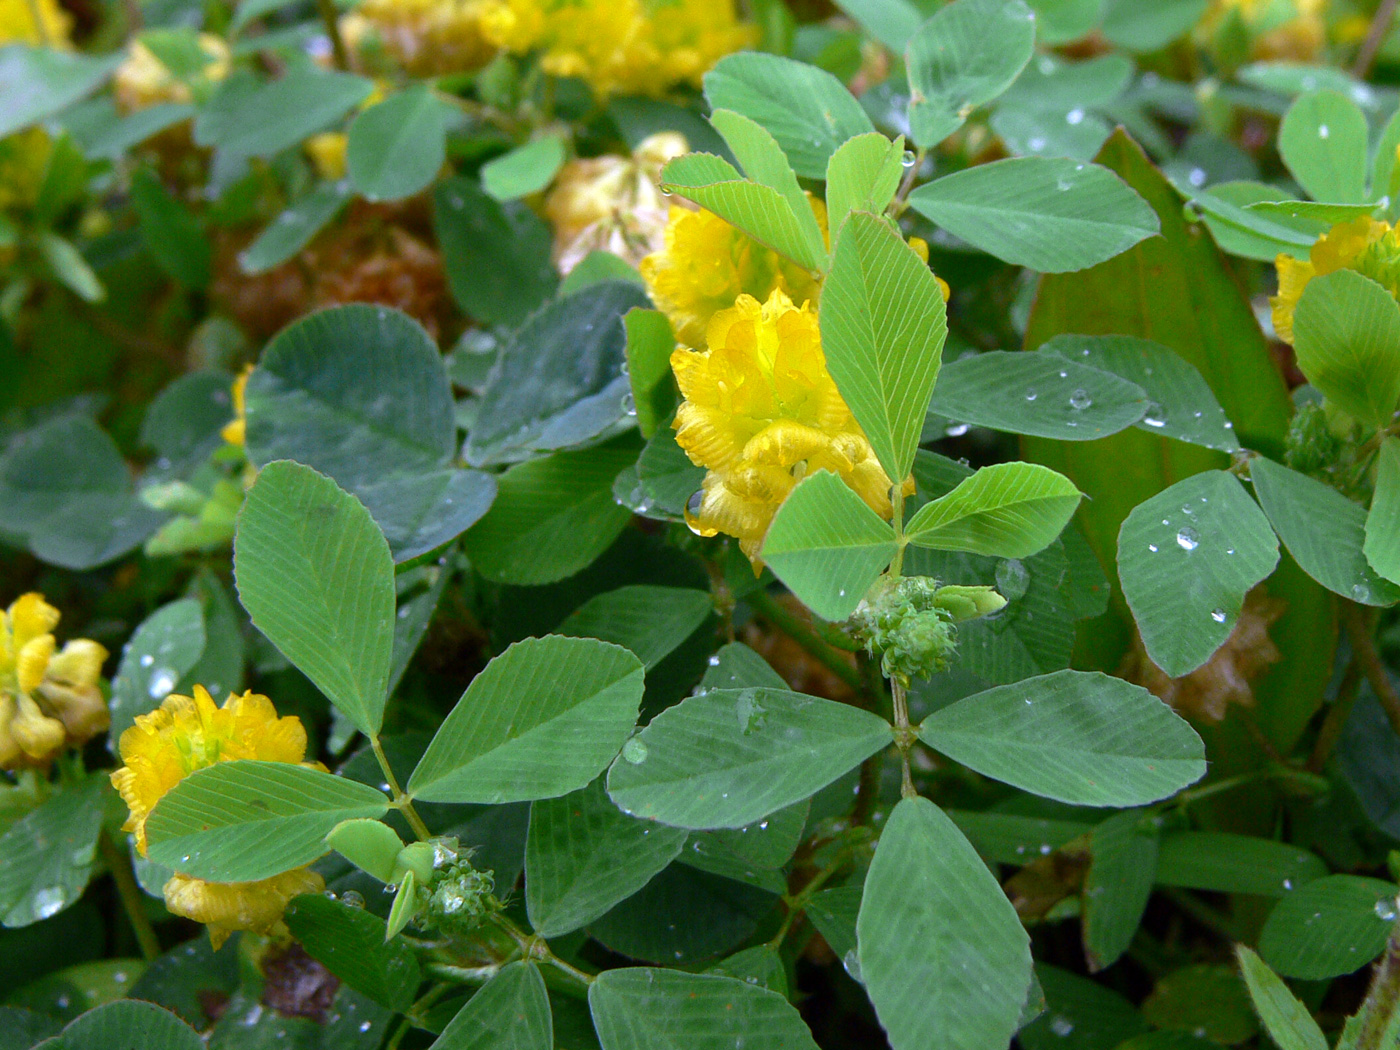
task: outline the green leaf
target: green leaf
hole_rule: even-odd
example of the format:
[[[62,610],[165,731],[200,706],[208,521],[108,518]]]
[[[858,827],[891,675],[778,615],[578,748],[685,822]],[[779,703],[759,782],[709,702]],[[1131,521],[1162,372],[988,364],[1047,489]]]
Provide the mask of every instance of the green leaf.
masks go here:
[[[164,272],[185,288],[203,290],[211,280],[212,248],[199,223],[187,208],[168,193],[154,174],[143,166],[132,176],[131,201],[139,220],[143,243]]]
[[[66,115],[66,130],[77,140],[87,158],[116,161],[133,148],[163,131],[189,119],[195,112],[193,105],[178,103],[159,103],[120,117],[114,103],[107,99],[97,99],[87,104],[94,107],[101,106],[101,118],[79,129],[72,119],[72,111]]]
[[[30,550],[45,562],[81,572],[102,565],[137,547],[166,517],[143,505],[132,492],[129,468],[112,438],[87,416],[62,415],[16,437],[0,459],[0,529],[26,537]]]
[[[906,56],[911,94],[909,121],[914,141],[922,147],[932,147],[960,127],[971,110],[996,98],[1012,84],[1029,61],[1035,44],[1035,14],[1020,0],[959,0],[942,8],[920,26],[908,41]]]
[[[849,214],[854,210],[881,215],[895,197],[904,169],[903,137],[892,142],[877,133],[868,133],[853,138],[841,146],[828,162],[826,196],[829,229],[832,240],[836,240]]]
[[[344,72],[324,70],[310,63],[297,64],[283,78],[249,89],[248,84],[230,79],[201,110],[193,128],[196,145],[212,146],[228,154],[243,157],[270,157],[296,145],[340,120],[372,93],[374,85],[370,79]]]
[[[1234,475],[1215,470],[1198,473],[1168,488],[1134,509],[1124,521],[1118,540],[1118,566],[1123,592],[1139,628],[1147,654],[1169,677],[1180,678],[1202,666],[1227,639],[1238,623],[1246,593],[1272,573],[1278,562],[1278,541],[1267,519]]]
[[[397,200],[414,195],[429,185],[442,167],[445,160],[446,106],[427,85],[418,85],[392,95],[360,113],[350,126],[346,151],[347,170],[351,183],[360,194],[372,201]]]
[[[948,815],[983,857],[993,863],[1024,865],[1037,856],[1047,856],[1075,839],[1090,833],[1094,825],[1073,820],[1050,819],[996,811],[977,812],[949,810]]]
[[[665,517],[678,522],[683,521],[684,510],[692,495],[702,488],[707,469],[694,464],[676,442],[674,431],[668,426],[663,426],[648,443],[636,463],[637,478],[641,491],[642,502],[628,503],[635,511],[651,517]],[[642,506],[649,499],[651,506]]]
[[[824,179],[830,157],[847,139],[875,130],[863,108],[839,80],[826,71],[776,55],[745,51],[722,58],[704,77],[705,98],[712,109],[731,109],[762,125],[780,145],[799,177],[814,179]]]
[[[784,501],[767,532],[760,554],[773,571],[812,611],[828,620],[839,621],[849,616],[893,557],[896,549],[892,528],[836,475],[823,470],[802,481]]]
[[[325,837],[341,821],[358,817],[377,818],[387,813],[388,799],[379,789],[295,763],[235,760],[196,770],[163,795],[145,822],[149,856],[153,861],[197,878],[225,882],[257,881],[309,863],[327,852]]]
[[[1363,551],[1370,566],[1381,576],[1393,583],[1400,583],[1400,439],[1390,436],[1385,438],[1379,451],[1374,495],[1366,520]]]
[[[1145,415],[1133,425],[1142,430],[1225,452],[1235,452],[1241,447],[1230,422],[1200,371],[1171,349],[1154,341],[1126,336],[1085,336],[1068,334],[1055,337],[1040,346],[1040,352],[1058,355],[1067,360],[1108,372],[1142,388],[1149,398]]]
[[[920,8],[909,0],[834,0],[835,6],[869,34],[892,51],[902,54],[910,38],[917,30],[926,17]]]
[[[1154,883],[1158,850],[1158,830],[1151,825],[1151,816],[1141,810],[1129,810],[1115,814],[1095,827],[1090,837],[1090,865],[1085,877],[1083,896],[1083,943],[1091,970],[1098,971],[1112,965],[1126,952],[1139,927]]]
[[[1283,1050],[1328,1050],[1327,1040],[1308,1010],[1291,992],[1282,980],[1250,949],[1243,945],[1236,945],[1236,954],[1254,1006],[1274,1042]]]
[[[649,671],[694,633],[714,612],[713,599],[708,592],[692,588],[631,585],[597,595],[574,611],[555,629],[555,633],[566,636],[595,638],[622,646],[632,651]]]
[[[801,229],[805,251],[824,260],[826,247],[821,230],[785,154],[771,134],[758,123],[734,111],[720,108],[711,113],[710,122],[723,137],[747,177],[757,183],[774,189],[786,200]]]
[[[521,202],[497,203],[471,179],[452,176],[434,188],[434,230],[442,253],[448,282],[454,300],[468,315],[482,323],[516,327],[553,294],[559,279],[550,260],[552,237],[548,226]]]
[[[102,302],[106,296],[106,291],[100,280],[79,249],[69,240],[49,230],[42,230],[37,234],[36,243],[40,253],[51,274],[78,297],[89,303]]]
[[[376,735],[382,722],[392,648],[395,601],[393,566],[386,541],[362,504],[326,477],[300,464],[277,460],[262,469],[240,512],[234,547],[234,565],[239,597],[256,627],[366,735]]]
[[[1096,164],[1085,164],[1066,159],[1027,157],[995,161],[946,176],[913,191],[908,202],[922,214],[951,233],[1006,262],[1047,273],[1059,273],[1084,269],[1116,256],[1159,231],[1160,223],[1150,206],[1111,171]]]
[[[1296,308],[1294,324],[1297,363],[1305,375],[1331,402],[1369,426],[1388,427],[1400,398],[1400,304],[1376,282],[1350,270],[1341,270],[1310,280]]]
[[[1078,362],[1052,356],[992,350],[946,363],[929,404],[929,412],[952,420],[1008,432],[1052,438],[1062,441],[1089,441],[1113,434],[1141,420],[1148,404],[1145,391],[1135,383]]]
[[[1208,8],[1208,0],[1106,0],[1103,9],[1102,31],[1108,40],[1131,51],[1140,52],[1156,51],[1182,36],[1202,18]]]
[[[123,648],[119,667],[111,683],[109,749],[115,754],[121,734],[133,724],[134,718],[155,709],[199,661],[206,647],[206,633],[203,609],[198,599],[186,598],[165,604],[143,621]]]
[[[204,1044],[199,1034],[174,1014],[153,1004],[132,999],[120,999],[100,1006],[81,1015],[66,1026],[60,1034],[40,1044],[46,1050],[131,1050],[136,1046],[146,1050],[203,1050]]]
[[[754,868],[763,871],[776,871],[787,863],[803,839],[810,807],[805,800],[781,810],[757,822],[739,828],[697,832],[690,835],[689,850],[681,856],[682,861],[721,874],[718,867],[732,863],[737,869]]]
[[[605,971],[589,986],[589,1005],[603,1050],[728,1050],[741,1044],[748,1050],[816,1050],[816,1045],[797,1010],[779,994],[741,980],[712,974],[691,974],[668,969],[624,968]]]
[[[919,737],[929,746],[982,773],[1038,795],[1077,805],[1124,807],[1145,804],[1168,796],[1205,775],[1204,746],[1194,730],[1165,704],[1140,687],[1099,673],[1065,670],[978,693],[931,714],[919,728]]]
[[[103,774],[93,774],[78,784],[62,788],[7,828],[0,838],[0,926],[23,927],[47,919],[73,904],[84,892],[93,873],[107,777]]]
[[[1268,964],[1284,976],[1309,980],[1328,979],[1357,971],[1381,954],[1400,910],[1397,885],[1376,879],[1344,874],[1318,878],[1284,896],[1270,914],[1259,939],[1259,951]]]
[[[1384,606],[1400,601],[1400,587],[1377,575],[1366,560],[1364,549],[1366,511],[1327,485],[1259,456],[1250,462],[1251,479],[1261,505],[1275,531],[1304,571],[1328,590],[1362,604]]]
[[[645,291],[631,282],[611,280],[591,284],[572,296],[554,300],[532,316],[505,343],[481,393],[463,456],[474,467],[519,461],[525,453],[561,449],[583,444],[615,429],[627,419],[627,399],[630,389],[626,368],[624,315],[649,304]]]
[[[1201,214],[1223,250],[1248,257],[1270,260],[1281,254],[1305,257],[1316,237],[1312,229],[1300,229],[1299,225],[1313,227],[1314,223],[1301,224],[1287,221],[1282,216],[1265,214],[1254,210],[1250,205],[1260,202],[1261,195],[1278,192],[1269,187],[1246,182],[1218,184],[1208,192],[1181,192],[1190,198],[1190,207]]]
[[[947,329],[945,304],[935,276],[889,222],[867,212],[853,212],[837,240],[833,268],[824,285],[820,307],[820,325],[827,366],[857,421],[862,427],[887,475],[897,483],[909,475],[928,403],[938,376]]]
[[[531,962],[519,961],[506,966],[468,1001],[456,1015],[433,1044],[433,1050],[552,1050],[554,1043],[553,1020],[546,987],[537,967]]]
[[[500,476],[498,495],[490,510],[466,534],[463,541],[474,568],[490,581],[522,585],[552,583],[581,571],[606,550],[627,524],[631,512],[617,504],[612,495],[612,482],[618,473],[633,462],[636,452],[617,444],[581,451],[559,453],[512,467]]]
[[[547,189],[566,160],[566,145],[563,137],[557,134],[547,134],[496,157],[481,166],[480,175],[483,187],[488,195],[501,202],[522,198]]]
[[[540,936],[553,937],[578,929],[601,917],[616,904],[635,893],[678,856],[686,840],[686,831],[636,819],[621,812],[608,796],[602,777],[587,787],[556,799],[533,802],[525,854],[526,902],[531,925]]]
[[[808,217],[799,217],[786,196],[769,186],[741,179],[738,172],[720,158],[701,153],[692,153],[669,162],[662,171],[662,190],[667,193],[674,193],[706,208],[768,247],[814,272],[825,271],[829,262],[826,250],[819,236],[814,242],[810,233],[816,221],[804,199]]]
[[[1006,1045],[1015,1031],[1031,980],[1030,941],[998,882],[955,826],[937,806],[922,798],[904,798],[897,804],[883,830],[866,878],[857,926],[860,975],[893,1050],[985,1050]]]
[[[0,49],[0,138],[4,138],[60,112],[90,94],[103,84],[122,59],[120,55],[94,56],[15,43]]]
[[[294,936],[308,954],[346,984],[392,1010],[407,1011],[413,1004],[417,989],[422,979],[417,959],[412,949],[401,939],[385,940],[385,920],[370,911],[316,894],[305,894],[292,899],[284,914],[284,920]]]
[[[617,753],[635,722],[643,690],[643,667],[638,659],[622,647],[594,640],[551,636],[516,642],[477,675],[437,732],[409,780],[408,793],[425,801],[498,803],[556,797],[580,789],[594,779]]]
[[[1082,495],[1069,479],[1047,468],[1028,463],[1005,463],[981,468],[946,495],[925,504],[906,525],[910,543],[935,549],[963,551],[1006,558],[1026,558],[1042,550],[1058,537],[1078,507]]]
[[[676,345],[668,319],[660,311],[638,307],[628,311],[623,318],[626,335],[625,355],[630,386],[638,427],[644,438],[652,439],[669,418],[676,407],[676,390],[670,366],[670,356]]]
[[[1368,164],[1368,134],[1366,116],[1350,98],[1334,90],[1323,90],[1301,96],[1290,106],[1279,129],[1278,147],[1282,160],[1296,180],[1314,200],[1345,203],[1360,202],[1366,199]]]
[[[297,254],[323,229],[338,216],[351,199],[351,189],[347,180],[323,182],[291,204],[266,226],[254,241],[238,257],[239,266],[245,274],[254,275],[273,269]]]
[[[810,796],[891,742],[891,726],[878,716],[844,704],[774,688],[713,689],[688,698],[657,715],[646,728],[628,742],[608,774],[608,795],[626,812],[669,825],[693,829],[736,828],[750,824]]]
[[[1023,1050],[1121,1050],[1130,1044],[1123,1041],[1151,1030],[1140,1013],[1122,996],[1099,983],[1043,963],[1036,963],[1035,974],[1044,995],[1045,1012],[1017,1033],[1017,1040]]]
[[[1217,893],[1285,897],[1301,886],[1327,874],[1327,866],[1318,856],[1300,848],[1254,836],[1220,832],[1174,831],[1163,836],[1158,857],[1157,880],[1160,884]]]
[[[559,285],[558,294],[562,296],[572,295],[591,284],[606,280],[625,280],[643,287],[644,282],[635,266],[609,251],[596,249],[589,252],[572,268]]]
[[[393,883],[399,855],[405,845],[395,831],[382,821],[368,818],[352,818],[336,825],[326,836],[327,845],[357,867],[386,884]]]

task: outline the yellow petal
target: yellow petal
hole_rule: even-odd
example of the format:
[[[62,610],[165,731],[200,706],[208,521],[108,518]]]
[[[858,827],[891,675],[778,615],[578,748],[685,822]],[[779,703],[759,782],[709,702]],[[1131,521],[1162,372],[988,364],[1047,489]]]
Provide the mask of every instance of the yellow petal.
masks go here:
[[[20,597],[9,608],[9,621],[15,651],[21,651],[31,639],[52,632],[60,620],[60,611],[47,603],[39,593],[31,592]]]
[[[209,882],[178,873],[172,876],[162,888],[166,906],[171,912],[206,925],[216,950],[233,931],[272,932],[279,922],[288,902],[297,895],[324,891],[324,881],[320,875],[302,867],[256,882],[232,883]]]
[[[44,761],[56,754],[63,746],[66,735],[62,722],[43,714],[33,699],[24,694],[15,697],[19,711],[12,720],[10,726],[11,733],[21,749],[30,760]]]
[[[87,687],[96,685],[101,675],[102,668],[109,654],[107,650],[97,642],[87,639],[74,639],[66,643],[60,652],[51,659],[48,666],[48,678],[70,686]]]
[[[15,670],[19,689],[23,692],[32,692],[43,680],[56,645],[53,635],[45,634],[32,637],[18,647],[15,660]]]

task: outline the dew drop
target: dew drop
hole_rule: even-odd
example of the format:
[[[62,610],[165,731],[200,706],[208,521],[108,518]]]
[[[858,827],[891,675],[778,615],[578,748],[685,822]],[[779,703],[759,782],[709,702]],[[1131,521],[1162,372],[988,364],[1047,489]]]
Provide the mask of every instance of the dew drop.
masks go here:
[[[1052,1032],[1057,1036],[1063,1038],[1069,1037],[1074,1032],[1074,1024],[1068,1019],[1062,1016],[1056,1015],[1050,1020],[1049,1025]]]
[[[645,762],[648,756],[648,749],[646,744],[634,736],[624,744],[621,750],[622,757],[631,764],[636,765]]]
[[[154,656],[148,653],[142,655],[139,660],[140,667],[150,667],[154,662]]]
[[[902,165],[905,169],[909,169],[913,168],[917,160],[916,154],[910,150],[904,150],[901,160]]]
[[[842,961],[843,967],[849,975],[856,981],[862,983],[862,970],[857,952],[854,948],[847,951],[844,955]]]
[[[1195,550],[1199,545],[1199,535],[1195,529],[1189,526],[1185,526],[1176,534],[1176,541],[1179,547],[1189,552]]]
[[[1330,128],[1326,125],[1320,125],[1318,129],[1318,134],[1320,139],[1328,139],[1330,136]]]
[[[1194,187],[1198,188],[1204,185],[1207,179],[1207,173],[1202,169],[1197,167],[1191,169],[1188,175],[1188,182]]]
[[[707,662],[709,667],[719,667],[721,660],[718,654],[714,654],[709,657]]]
[[[1092,405],[1092,399],[1088,392],[1082,388],[1076,388],[1071,394],[1069,400],[1070,408],[1080,412],[1088,408]]]
[[[148,687],[148,694],[152,699],[163,700],[173,689],[177,681],[177,676],[173,669],[167,668],[158,668],[152,672]]]
[[[1148,544],[1148,550],[1153,553],[1157,553],[1159,549],[1156,544]]]
[[[64,906],[64,892],[61,886],[53,886],[40,889],[33,894],[32,901],[33,912],[40,919],[46,919],[58,913]]]
[[[372,1027],[372,1022],[367,1020],[359,1024],[359,1031],[363,1033],[369,1032]]]
[[[634,396],[632,392],[628,390],[621,396],[621,408],[624,414],[632,417],[636,417],[636,408]]]
[[[1227,615],[1223,609],[1215,608],[1210,615],[1212,620],[1218,623],[1223,623],[1227,620]]]
[[[1032,402],[1036,400],[1038,395],[1035,390],[1031,389],[1026,392],[1025,399],[1028,402]]]
[[[1351,594],[1354,601],[1364,604],[1370,604],[1372,597],[1370,588],[1365,582],[1357,582],[1351,588]]]
[[[1377,901],[1374,907],[1375,914],[1382,920],[1387,922],[1394,921],[1397,917],[1396,900],[1389,898],[1382,898]]]
[[[969,429],[969,425],[964,423],[955,423],[949,425],[945,430],[946,436],[952,438],[960,437],[966,434]]]
[[[1167,425],[1167,412],[1160,403],[1153,401],[1148,404],[1147,409],[1142,421],[1145,425],[1156,428],[1161,428]]]
[[[1291,891],[1293,888],[1293,883],[1291,879],[1285,878],[1282,882],[1282,888],[1287,891]]]
[[[1075,108],[1066,115],[1066,123],[1072,126],[1077,126],[1084,120],[1085,114],[1082,108]]]

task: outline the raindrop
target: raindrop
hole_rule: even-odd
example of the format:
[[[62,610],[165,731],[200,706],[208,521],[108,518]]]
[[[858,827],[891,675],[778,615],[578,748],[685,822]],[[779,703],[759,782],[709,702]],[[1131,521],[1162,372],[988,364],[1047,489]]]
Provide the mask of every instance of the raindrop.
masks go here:
[[[718,654],[714,654],[709,657],[707,662],[710,667],[719,667],[721,660]]]
[[[629,764],[637,765],[646,761],[648,754],[647,744],[635,737],[628,740],[621,749],[621,755]]]
[[[64,906],[64,892],[61,886],[53,886],[40,889],[33,894],[32,901],[33,913],[40,919],[46,919],[58,913]]]
[[[952,438],[960,437],[966,434],[969,429],[969,425],[964,423],[955,423],[949,425],[945,430],[946,436]]]
[[[150,667],[154,662],[154,656],[148,653],[142,655],[140,658],[139,663],[141,667]]]
[[[1330,136],[1330,128],[1326,125],[1320,125],[1318,129],[1318,134],[1320,139],[1328,139]]]
[[[1037,152],[1045,148],[1046,144],[1046,140],[1042,137],[1037,136],[1029,139],[1027,144],[1030,152]]]
[[[1216,608],[1210,614],[1212,620],[1218,623],[1224,623],[1228,617],[1224,609]]]
[[[1074,1030],[1074,1024],[1068,1019],[1062,1016],[1056,1015],[1050,1020],[1050,1029],[1058,1037],[1065,1038],[1071,1035]]]
[[[1371,591],[1368,585],[1363,582],[1358,582],[1351,587],[1351,594],[1354,601],[1364,604],[1369,604],[1372,598]]]
[[[628,416],[636,416],[636,408],[634,394],[629,390],[622,395],[621,402],[621,407],[624,414]]]
[[[1071,408],[1077,411],[1081,411],[1088,408],[1092,405],[1092,399],[1088,392],[1082,388],[1076,388],[1071,394],[1069,400],[1069,404]]]
[[[1282,888],[1287,891],[1291,891],[1293,888],[1293,883],[1291,879],[1285,878],[1282,883]]]
[[[1145,425],[1156,428],[1164,427],[1167,423],[1167,413],[1161,404],[1155,401],[1150,401],[1142,421]]]
[[[1199,543],[1199,535],[1195,529],[1189,526],[1185,526],[1176,534],[1176,542],[1183,550],[1192,551],[1198,547]]]
[[[1022,561],[1015,559],[1005,559],[998,563],[995,573],[995,581],[998,591],[1009,601],[1014,601],[1024,596],[1028,589],[1031,574]]]
[[[1374,907],[1375,914],[1383,921],[1394,921],[1397,917],[1396,900],[1388,898],[1382,898],[1377,901]]]
[[[174,688],[178,677],[173,669],[167,668],[159,668],[152,672],[148,687],[148,694],[152,699],[163,700]]]
[[[1188,175],[1188,180],[1191,185],[1198,188],[1204,185],[1207,179],[1207,173],[1202,169],[1197,167],[1191,169]]]
[[[1050,843],[1042,843],[1039,848],[1039,853],[1044,856],[1048,855],[1052,852],[1053,848]]]
[[[1029,402],[1035,401],[1038,395],[1035,390],[1031,389],[1026,392],[1025,396],[1025,400]]]
[[[861,966],[856,949],[850,949],[844,955],[842,961],[843,966],[846,971],[855,981],[863,983]]]
[[[1148,544],[1148,550],[1153,553],[1157,553],[1159,549],[1156,544]]]
[[[359,1024],[359,1031],[363,1033],[369,1032],[372,1027],[372,1022],[367,1020]]]
[[[1065,118],[1067,123],[1072,126],[1076,126],[1083,122],[1085,114],[1082,108],[1075,108],[1068,113]]]
[[[907,169],[913,168],[917,160],[916,154],[910,150],[904,150],[901,160],[903,167]]]

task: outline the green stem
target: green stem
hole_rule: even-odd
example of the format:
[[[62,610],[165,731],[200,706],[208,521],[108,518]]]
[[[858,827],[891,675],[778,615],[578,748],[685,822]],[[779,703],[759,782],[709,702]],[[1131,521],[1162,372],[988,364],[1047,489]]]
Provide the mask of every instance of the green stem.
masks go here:
[[[122,905],[135,935],[143,956],[148,962],[158,958],[161,953],[159,941],[145,911],[143,894],[136,882],[129,855],[117,847],[105,829],[99,833],[98,842],[99,848],[116,885]]]
[[[798,616],[788,610],[763,590],[757,590],[744,597],[746,601],[765,619],[792,639],[806,652],[818,661],[853,690],[860,691],[863,684],[857,669],[837,655],[835,648],[818,635],[816,631]]]
[[[1383,956],[1375,965],[1371,984],[1357,1016],[1361,1025],[1354,1044],[1356,1050],[1385,1050],[1394,1045],[1386,1039],[1388,1033],[1393,1035],[1397,1020],[1397,1008],[1400,1004],[1400,922],[1392,928]]]
[[[345,71],[351,68],[347,49],[340,32],[334,0],[317,0],[317,9],[328,37],[331,43],[334,62],[337,69]]]
[[[903,556],[907,541],[904,529],[904,515],[903,510],[904,498],[903,487],[901,481],[896,481],[891,490],[892,516],[892,523],[895,534],[896,550],[888,570],[889,577],[896,580],[901,574]]]
[[[426,841],[433,836],[414,808],[411,800],[401,788],[389,763],[377,733],[369,736],[372,749],[391,792],[393,800],[392,805],[402,813],[419,840]]]
[[[1358,80],[1365,80],[1388,33],[1397,8],[1397,0],[1381,0],[1353,65],[1352,73]]]
[[[1339,599],[1340,615],[1353,651],[1354,657],[1376,696],[1396,733],[1400,735],[1400,696],[1391,682],[1372,637],[1372,626],[1369,613],[1363,606],[1346,599]]]
[[[525,958],[543,963],[560,971],[586,987],[593,983],[595,976],[587,973],[570,964],[553,953],[544,939],[536,935],[527,934],[505,916],[499,913],[491,915],[491,920],[515,941]]]
[[[1331,706],[1319,731],[1318,737],[1306,766],[1309,772],[1322,773],[1339,739],[1359,694],[1361,675],[1357,660],[1353,657],[1347,666],[1335,700]]]
[[[913,784],[909,759],[909,752],[913,744],[914,734],[910,726],[905,685],[897,678],[890,679],[893,706],[895,733],[895,741],[900,753],[902,768],[901,796],[906,799],[917,798],[917,792]]]
[[[826,865],[797,893],[783,898],[788,910],[778,930],[765,946],[777,952],[790,931],[797,917],[801,915],[810,899],[834,875],[846,865],[854,851],[853,847],[842,850]]]

